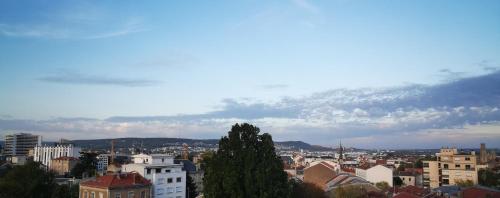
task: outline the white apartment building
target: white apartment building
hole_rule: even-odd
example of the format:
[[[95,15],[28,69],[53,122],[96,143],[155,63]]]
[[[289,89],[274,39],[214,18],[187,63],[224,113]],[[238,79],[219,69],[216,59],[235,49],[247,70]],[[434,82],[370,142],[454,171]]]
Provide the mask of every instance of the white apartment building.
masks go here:
[[[357,168],[355,170],[356,176],[360,177],[374,184],[380,182],[386,182],[391,186],[393,186],[393,173],[392,169],[386,167],[381,165],[377,165],[367,169]]]
[[[111,155],[109,154],[101,154],[97,156],[97,171],[100,172],[106,172],[107,168],[109,164],[109,160]]]
[[[38,146],[34,147],[34,161],[39,162],[40,162],[47,167],[50,167],[52,159],[58,158],[61,157],[72,157],[79,158],[80,154],[81,148],[77,147],[73,147],[72,145],[60,145],[56,146]]]
[[[133,163],[124,165],[122,167],[122,172],[136,172],[152,182],[153,186],[153,192],[152,194],[154,198],[185,198],[186,178],[186,171],[182,170],[183,166],[182,164],[175,164],[173,156],[164,154],[154,154],[150,155],[142,154],[132,156],[133,160]]]

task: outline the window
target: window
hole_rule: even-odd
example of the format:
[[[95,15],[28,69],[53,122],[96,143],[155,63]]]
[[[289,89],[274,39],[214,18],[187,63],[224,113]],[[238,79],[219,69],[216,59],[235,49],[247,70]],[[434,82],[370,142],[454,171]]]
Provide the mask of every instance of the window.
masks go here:
[[[428,168],[429,167],[429,163],[423,163],[423,167],[426,168]]]
[[[134,198],[135,194],[133,191],[129,191],[128,194],[128,196],[126,197],[130,198]]]
[[[164,184],[165,181],[164,180],[166,179],[162,178],[158,178],[158,184]]]
[[[161,168],[156,168],[155,171],[157,173],[161,173]]]
[[[85,191],[83,196],[84,198],[88,198],[88,193],[89,192]]]
[[[115,198],[121,198],[121,193],[115,193]]]
[[[409,178],[409,181],[411,181],[411,178]]]
[[[172,171],[170,169],[166,169],[165,172],[166,173],[170,173]]]
[[[168,178],[167,181],[167,183],[172,183],[173,181],[173,179],[172,178]]]
[[[151,174],[151,169],[147,168],[149,169],[146,169],[147,174]]]
[[[182,180],[182,178],[181,177],[177,177],[176,180],[176,182],[181,182]]]
[[[467,161],[470,161],[470,157],[465,157],[466,162]]]
[[[95,192],[91,192],[90,194],[90,198],[95,198]]]
[[[164,158],[162,158],[162,163],[164,163]]]
[[[441,163],[438,163],[438,168],[441,168]]]
[[[443,179],[443,182],[441,183],[445,184],[449,184],[449,179]]]
[[[405,181],[405,177],[403,177],[402,180]]]
[[[465,167],[468,171],[469,170],[471,169],[471,165],[465,165]]]
[[[146,198],[146,195],[144,190],[142,191],[141,192],[140,198]]]
[[[162,188],[158,188],[156,191],[156,195],[163,195],[164,191],[164,189]]]
[[[182,192],[183,190],[182,191],[182,186],[177,186],[176,189],[176,193]]]
[[[448,169],[449,168],[448,164],[444,164],[444,169]]]
[[[169,194],[174,193],[174,188],[172,187],[167,187],[167,193]]]
[[[460,164],[455,164],[455,168],[460,168]]]

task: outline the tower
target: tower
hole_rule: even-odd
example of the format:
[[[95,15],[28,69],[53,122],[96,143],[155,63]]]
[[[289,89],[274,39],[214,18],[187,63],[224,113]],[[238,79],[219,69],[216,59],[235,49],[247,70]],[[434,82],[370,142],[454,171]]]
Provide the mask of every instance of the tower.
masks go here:
[[[487,154],[485,143],[481,143],[480,146],[480,163],[483,164],[488,162],[488,152]]]
[[[339,142],[339,163],[342,163],[343,159],[343,155],[344,149],[342,146],[341,139]]]
[[[189,153],[188,144],[184,143],[183,144],[182,155],[182,159],[187,160],[189,159]]]

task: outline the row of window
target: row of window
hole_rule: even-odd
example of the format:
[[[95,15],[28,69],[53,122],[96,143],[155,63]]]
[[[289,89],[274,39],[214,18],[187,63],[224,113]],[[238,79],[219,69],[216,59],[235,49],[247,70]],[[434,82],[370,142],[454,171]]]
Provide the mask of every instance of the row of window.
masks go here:
[[[160,184],[164,184],[165,180],[165,178],[158,178],[158,179],[157,183]],[[176,179],[176,183],[178,183],[182,182],[182,177],[177,177]],[[167,183],[173,183],[173,178],[167,178]]]
[[[154,169],[155,173],[160,173],[162,172],[161,170],[163,169],[159,168],[156,168]],[[146,174],[151,174],[152,170],[153,169],[147,168],[146,170]],[[169,169],[165,169],[164,173],[165,171],[165,173],[169,173],[172,171]]]
[[[156,193],[154,193],[158,196],[165,194],[163,193],[170,194],[175,193],[179,193],[183,192],[183,187],[181,186],[177,186],[176,188],[175,186],[175,190],[173,187],[167,187],[166,189],[166,193],[164,188],[158,188],[156,189]]]
[[[98,197],[96,197],[96,192],[92,192],[84,191],[83,198],[103,198],[104,196],[103,192],[99,192],[98,194]],[[127,194],[126,198],[135,198],[135,192],[133,191],[128,191]],[[146,193],[144,190],[140,192],[140,198],[146,198]],[[122,198],[121,194],[120,192],[116,192],[115,194],[114,192],[114,198]]]

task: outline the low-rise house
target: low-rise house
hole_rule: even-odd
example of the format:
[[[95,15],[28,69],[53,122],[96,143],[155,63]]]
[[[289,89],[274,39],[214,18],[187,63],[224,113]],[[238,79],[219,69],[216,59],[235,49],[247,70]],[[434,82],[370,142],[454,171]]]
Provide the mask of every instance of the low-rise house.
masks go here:
[[[304,174],[303,181],[306,182],[314,184],[323,189],[327,189],[327,182],[334,178],[337,174],[338,172],[338,168],[334,163],[327,161],[321,161],[323,162],[315,163],[315,164],[304,169]]]
[[[73,168],[74,167],[75,167],[79,160],[78,158],[72,157],[67,157],[63,156],[65,157],[61,157],[53,159],[52,158],[51,166],[48,168],[53,171],[58,175],[69,175],[69,174]]]
[[[92,180],[85,181],[80,183],[79,190],[79,197],[82,198],[151,198],[151,182],[143,177],[137,173],[123,173],[125,174],[105,175]]]
[[[380,182],[386,182],[390,185],[388,186],[393,186],[393,173],[392,169],[390,169],[384,166],[380,165],[378,165],[368,168],[356,168],[355,170],[356,176],[360,177],[374,184]]]

